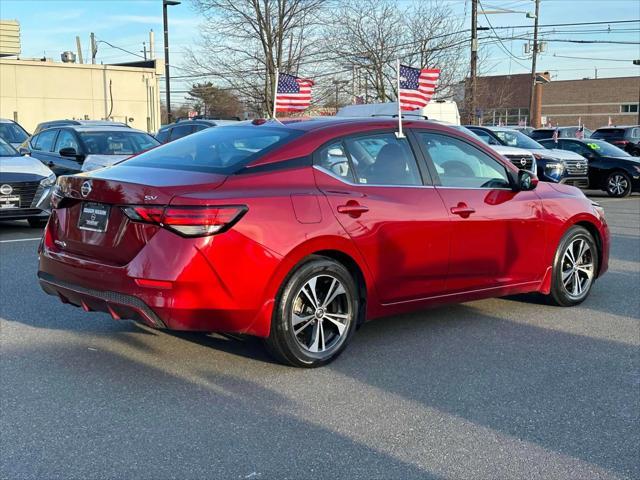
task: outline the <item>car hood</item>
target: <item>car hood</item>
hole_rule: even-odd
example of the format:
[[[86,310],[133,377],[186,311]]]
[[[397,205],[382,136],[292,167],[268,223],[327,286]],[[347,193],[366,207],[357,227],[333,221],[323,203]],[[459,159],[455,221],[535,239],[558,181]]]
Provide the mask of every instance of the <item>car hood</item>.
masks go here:
[[[95,169],[111,166],[116,163],[120,161],[124,160],[132,156],[131,154],[121,155],[105,155],[91,154],[86,156],[82,166],[82,171],[86,171],[97,170]]]
[[[27,174],[38,175],[44,177],[50,176],[53,172],[46,166],[38,160],[29,156],[16,156],[14,157],[0,157],[0,174]]]
[[[555,158],[559,160],[584,160],[584,157],[577,153],[572,151],[557,149],[546,149],[535,149],[529,150],[533,153],[545,156],[550,156]]]
[[[497,152],[502,155],[515,155],[513,156],[523,155],[530,156],[530,152],[527,150],[519,148],[507,146],[499,145],[491,145],[491,149],[492,148]]]

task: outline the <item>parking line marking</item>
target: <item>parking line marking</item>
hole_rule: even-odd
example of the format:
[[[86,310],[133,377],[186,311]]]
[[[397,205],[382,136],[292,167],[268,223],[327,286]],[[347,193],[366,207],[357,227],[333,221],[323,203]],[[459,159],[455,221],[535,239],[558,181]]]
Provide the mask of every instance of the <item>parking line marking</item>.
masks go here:
[[[0,243],[8,243],[21,242],[34,241],[38,241],[42,238],[41,237],[38,237],[34,238],[30,238],[18,239],[4,240],[0,240]]]

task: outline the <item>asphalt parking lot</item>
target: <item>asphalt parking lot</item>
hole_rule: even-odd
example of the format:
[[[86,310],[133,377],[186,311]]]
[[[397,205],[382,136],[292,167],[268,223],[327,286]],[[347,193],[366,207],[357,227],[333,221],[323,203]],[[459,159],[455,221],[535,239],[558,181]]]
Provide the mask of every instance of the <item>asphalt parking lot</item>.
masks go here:
[[[41,292],[36,281],[38,231],[16,222],[0,225],[0,476],[9,479],[169,478],[280,479],[341,478],[387,479],[640,478],[640,195],[620,200],[597,196],[605,208],[612,234],[611,270],[597,282],[589,299],[576,309],[549,307],[530,296],[473,302],[375,321],[363,326],[346,352],[330,366],[310,371],[284,367],[270,361],[256,340],[228,339],[220,336],[172,335],[67,306]]]

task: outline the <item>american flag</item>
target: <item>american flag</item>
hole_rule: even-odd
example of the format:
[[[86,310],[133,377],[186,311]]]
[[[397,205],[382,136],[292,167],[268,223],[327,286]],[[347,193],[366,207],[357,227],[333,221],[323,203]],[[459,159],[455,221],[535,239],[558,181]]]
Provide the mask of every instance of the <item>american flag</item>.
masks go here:
[[[409,111],[424,107],[428,104],[434,93],[440,73],[440,69],[419,69],[406,66],[400,65],[399,71],[400,81],[400,88],[399,97],[401,109]]]
[[[552,138],[555,143],[558,143],[559,134],[559,130],[557,126],[556,127],[553,133]]]
[[[292,112],[305,110],[309,106],[311,99],[311,88],[314,83],[312,80],[299,78],[289,74],[279,73],[276,98],[276,112]]]

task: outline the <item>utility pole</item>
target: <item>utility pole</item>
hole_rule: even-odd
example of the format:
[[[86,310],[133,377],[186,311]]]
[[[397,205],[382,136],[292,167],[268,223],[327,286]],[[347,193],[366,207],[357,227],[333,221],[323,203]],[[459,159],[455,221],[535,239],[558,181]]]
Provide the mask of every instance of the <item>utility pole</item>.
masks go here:
[[[166,105],[167,111],[167,118],[169,124],[172,120],[170,97],[170,75],[169,52],[168,25],[167,6],[179,5],[182,2],[173,0],[163,0],[163,17],[164,39],[165,74]]]
[[[83,64],[83,58],[81,44],[80,37],[78,36],[76,36],[76,43],[78,55],[78,60],[79,64]]]
[[[533,38],[532,55],[532,65],[530,85],[530,103],[529,107],[530,125],[535,128],[540,128],[539,120],[540,112],[537,111],[536,99],[535,98],[536,74],[536,67],[538,47],[538,36],[539,14],[540,0],[535,0],[534,36]]]
[[[471,53],[470,76],[468,111],[468,120],[469,124],[475,124],[477,83],[477,54],[478,49],[477,26],[477,14],[478,0],[472,0],[471,32]]]
[[[97,45],[95,39],[95,35],[92,31],[90,34],[90,38],[91,58],[91,63],[94,64],[96,63]]]

